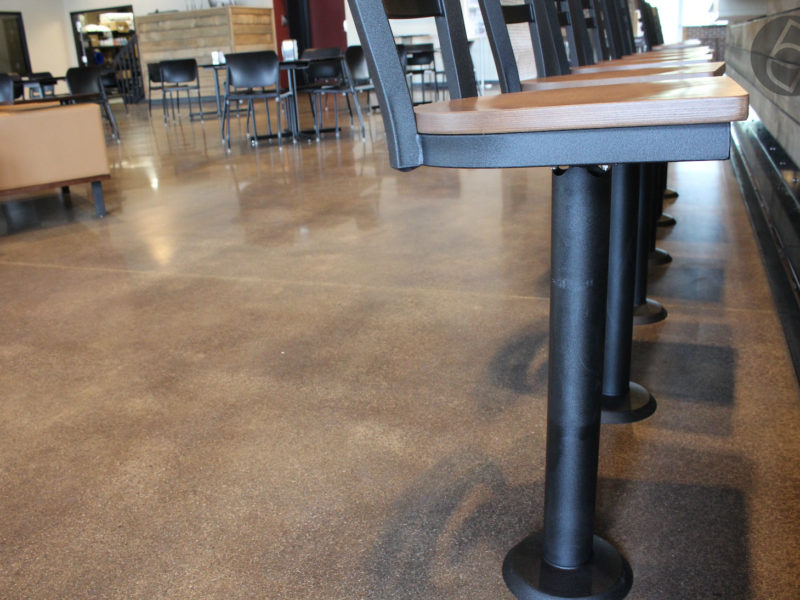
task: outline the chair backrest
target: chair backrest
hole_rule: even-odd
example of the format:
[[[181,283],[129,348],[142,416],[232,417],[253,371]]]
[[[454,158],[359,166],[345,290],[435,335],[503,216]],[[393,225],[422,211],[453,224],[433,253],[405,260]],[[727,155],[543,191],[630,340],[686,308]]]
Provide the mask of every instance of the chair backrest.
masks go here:
[[[197,80],[198,74],[198,68],[196,60],[192,58],[190,59],[182,59],[161,61],[160,64],[162,82],[174,84],[187,83]]]
[[[407,66],[428,66],[434,64],[434,45],[431,43],[425,43],[421,44],[410,44],[405,46]]]
[[[14,82],[11,76],[5,73],[0,73],[0,104],[14,104]]]
[[[636,49],[633,24],[630,13],[630,6],[627,0],[613,0],[616,4],[618,16],[617,16],[621,29],[624,48],[626,54],[631,54],[635,53]]]
[[[326,81],[339,81],[343,78],[342,67],[342,57],[341,50],[335,46],[328,48],[308,48],[303,51],[301,55],[301,60],[308,60],[312,61],[305,72],[306,80],[312,83]]]
[[[523,4],[501,5],[499,0],[479,0],[487,35],[491,46],[502,92],[516,92],[521,90],[521,83],[507,25],[522,23],[529,23],[532,44],[538,77],[566,74],[570,72],[556,6],[551,0],[525,0]]]
[[[91,66],[89,67],[74,67],[67,70],[66,75],[66,80],[71,94],[82,94],[86,93],[105,94],[101,80],[102,74],[101,68],[97,66]]]
[[[345,61],[348,67],[351,76],[355,85],[362,85],[368,83],[370,79],[366,58],[362,46],[350,46],[346,49],[345,56]]]
[[[456,0],[348,0],[358,33],[366,54],[370,72],[377,92],[388,143],[390,163],[395,169],[410,169],[423,164],[423,154],[417,131],[411,96],[388,19],[433,17],[435,21],[451,99],[477,96],[477,90],[460,1]]]
[[[149,82],[154,83],[161,83],[161,70],[160,63],[147,63],[147,69]]]
[[[596,59],[591,39],[591,29],[594,25],[593,15],[586,16],[585,8],[592,9],[587,0],[566,0],[566,9],[569,15],[569,22],[566,26],[571,50],[570,57],[573,66],[585,66],[595,64]]]
[[[279,90],[280,76],[280,61],[276,53],[269,51],[258,51],[230,54],[226,55],[227,73],[227,88],[269,88],[274,87]]]
[[[52,76],[51,72],[35,72],[30,75],[29,78],[32,81],[36,81],[42,86],[54,86],[57,84],[57,80]]]

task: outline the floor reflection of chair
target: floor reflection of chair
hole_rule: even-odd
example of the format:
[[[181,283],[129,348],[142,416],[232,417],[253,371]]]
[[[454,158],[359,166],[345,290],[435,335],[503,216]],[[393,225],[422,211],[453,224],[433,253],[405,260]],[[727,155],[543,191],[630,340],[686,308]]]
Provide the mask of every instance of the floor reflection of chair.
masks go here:
[[[258,137],[254,101],[263,99],[266,110],[268,131],[271,137],[272,133],[269,105],[269,100],[274,100],[276,104],[277,122],[277,136],[279,143],[282,138],[282,130],[281,109],[290,95],[290,91],[283,91],[280,86],[280,61],[274,51],[257,51],[244,53],[231,54],[227,55],[227,75],[223,111],[220,126],[221,137],[230,150],[230,128],[231,102],[247,102],[246,133],[249,144],[258,145]],[[253,135],[250,135],[250,124],[252,118]]]

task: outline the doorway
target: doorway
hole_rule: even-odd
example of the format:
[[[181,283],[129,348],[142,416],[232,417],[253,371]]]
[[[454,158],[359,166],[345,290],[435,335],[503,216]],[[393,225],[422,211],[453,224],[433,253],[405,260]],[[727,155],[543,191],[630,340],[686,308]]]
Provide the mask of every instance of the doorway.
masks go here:
[[[126,5],[100,9],[72,12],[70,14],[78,61],[81,66],[105,66],[110,67],[119,53],[125,50],[128,45],[135,36],[135,26],[132,5]]]

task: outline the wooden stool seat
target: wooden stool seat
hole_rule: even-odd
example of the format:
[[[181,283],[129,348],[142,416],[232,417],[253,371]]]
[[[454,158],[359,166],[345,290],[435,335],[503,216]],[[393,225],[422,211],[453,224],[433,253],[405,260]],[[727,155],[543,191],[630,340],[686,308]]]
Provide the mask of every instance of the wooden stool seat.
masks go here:
[[[723,75],[725,71],[725,62],[713,62],[705,64],[691,65],[683,67],[652,67],[639,69],[613,70],[606,70],[594,72],[579,72],[573,74],[532,79],[522,81],[522,91],[533,91],[566,87],[578,87],[630,83],[637,83],[675,79],[688,79],[702,77],[714,77]]]
[[[599,87],[567,88],[467,98],[415,107],[418,131],[422,133],[452,135],[620,128],[644,126],[668,126],[728,122],[746,118],[748,109],[748,96],[746,91],[728,77],[710,77],[685,80],[606,85]]]

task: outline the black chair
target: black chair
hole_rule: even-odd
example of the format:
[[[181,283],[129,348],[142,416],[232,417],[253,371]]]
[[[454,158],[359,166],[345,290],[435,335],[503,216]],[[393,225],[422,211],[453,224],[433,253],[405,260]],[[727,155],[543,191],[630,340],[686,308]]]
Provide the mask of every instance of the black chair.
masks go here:
[[[50,72],[37,72],[31,74],[28,79],[29,96],[32,98],[50,96],[56,95],[54,90],[57,81]]]
[[[427,72],[432,75],[432,81],[434,85],[434,96],[435,100],[439,100],[439,94],[438,83],[436,74],[434,45],[431,43],[424,43],[422,44],[413,44],[405,45],[406,59],[406,74],[409,81],[409,86],[413,93],[414,79],[417,74],[420,78],[421,94],[421,103],[426,103],[426,83],[425,76]]]
[[[14,81],[12,77],[5,73],[0,73],[0,104],[6,105],[14,103]]]
[[[604,88],[580,88],[478,97],[459,0],[348,0],[380,100],[391,166],[406,171],[423,165],[453,168],[497,168],[570,165],[553,169],[551,245],[550,338],[543,534],[526,539],[508,553],[503,568],[504,579],[517,598],[585,598],[618,600],[627,595],[632,583],[632,570],[614,546],[593,534],[597,481],[607,299],[608,255],[611,206],[635,193],[636,163],[681,160],[712,160],[728,158],[731,121],[747,117],[747,93],[728,78],[707,78],[699,86],[679,81],[615,86],[613,95]],[[413,107],[388,19],[433,17],[436,22],[451,100]],[[699,119],[697,102],[710,112]]]
[[[367,98],[367,108],[371,113],[372,107],[370,96],[375,89],[370,77],[366,60],[362,46],[349,46],[346,50],[345,55],[345,59],[352,81],[353,87],[357,95],[361,93],[365,93]]]
[[[148,83],[148,113],[152,115],[152,91],[160,91],[162,95],[162,104],[163,102],[163,87],[161,79],[161,70],[160,63],[147,63]]]
[[[351,127],[353,123],[352,107],[354,105],[358,117],[362,138],[366,137],[363,119],[356,92],[344,57],[338,48],[310,48],[303,51],[300,59],[311,61],[305,73],[306,83],[299,87],[299,91],[305,92],[309,95],[314,121],[316,137],[318,140],[323,127],[323,99],[333,95],[334,101],[335,131],[338,138],[340,132],[338,104],[338,96],[344,96],[350,109]],[[349,101],[352,97],[353,104]]]
[[[253,52],[230,54],[226,56],[227,72],[223,112],[220,129],[222,138],[230,150],[230,126],[231,102],[246,102],[248,107],[246,128],[248,141],[253,145],[257,145],[258,139],[254,101],[262,98],[265,104],[269,134],[272,135],[269,105],[269,99],[275,100],[277,112],[277,137],[280,144],[282,136],[281,110],[284,100],[290,97],[290,92],[280,90],[280,60],[274,51],[258,51]],[[254,135],[250,136],[250,121],[252,117]]]
[[[189,116],[190,120],[197,116],[203,119],[202,100],[199,80],[197,63],[195,59],[161,60],[160,65],[162,92],[162,104],[165,124],[167,120],[167,101],[171,105],[173,121],[175,119],[177,103],[178,114],[180,114],[180,93],[185,91],[189,107]],[[194,90],[197,94],[197,98],[199,110],[192,113],[192,103],[191,94]]]
[[[74,67],[67,70],[66,79],[70,94],[96,94],[97,98],[92,100],[100,105],[101,111],[109,123],[113,136],[120,142],[119,130],[108,100],[108,98],[102,81],[103,69],[97,66],[89,67]]]

